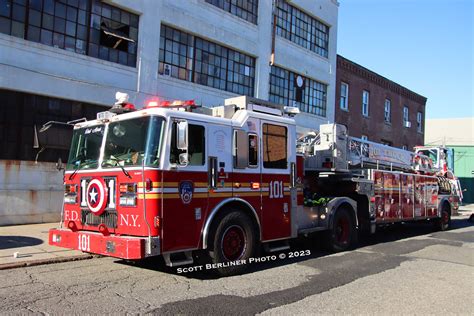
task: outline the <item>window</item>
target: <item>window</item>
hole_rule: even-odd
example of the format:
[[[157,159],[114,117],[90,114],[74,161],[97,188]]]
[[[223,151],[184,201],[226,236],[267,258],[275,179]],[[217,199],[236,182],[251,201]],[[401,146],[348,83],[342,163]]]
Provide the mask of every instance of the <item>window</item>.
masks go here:
[[[134,67],[136,66],[136,44],[138,37],[138,16],[123,10],[95,0],[67,0],[1,0],[0,5],[0,32],[7,34],[80,54],[86,55]]]
[[[107,108],[102,106],[74,101],[54,98],[19,92],[0,89],[0,131],[0,145],[2,149],[0,152],[0,159],[34,161],[39,149],[33,148],[34,138],[35,133],[34,130],[35,125],[37,132],[47,121],[56,121],[65,122],[75,120],[84,117],[88,119],[96,119],[96,113],[107,110]],[[68,127],[62,127],[58,125],[54,125],[44,133],[37,133],[40,147],[47,147],[38,157],[38,161],[56,162],[60,158],[66,163],[72,138],[72,129]]]
[[[362,135],[361,138],[363,140],[368,140],[368,136],[366,135]]]
[[[203,126],[197,125],[189,124],[188,131],[188,157],[189,161],[188,165],[204,165],[205,161],[205,130]],[[179,154],[181,153],[176,147],[177,124],[173,123],[173,128],[172,132],[170,162],[175,163],[179,162]]]
[[[404,106],[403,109],[403,126],[408,128],[409,126],[410,128],[409,115],[409,110],[407,106]]]
[[[391,121],[391,101],[388,99],[385,100],[384,113],[384,121],[388,123],[392,122]]]
[[[283,0],[277,0],[275,12],[276,18],[276,34],[285,38],[324,57],[328,57],[329,30],[328,26],[293,6],[289,5],[287,1]]]
[[[348,100],[349,86],[347,83],[341,82],[340,91],[340,109],[348,111]]]
[[[199,125],[189,124],[188,127],[188,159],[189,161],[188,165],[193,166],[201,166],[205,164],[205,128]],[[179,155],[184,152],[178,149],[177,148],[177,123],[173,121],[172,128],[171,136],[170,153],[170,163],[179,163]]]
[[[249,151],[248,166],[251,167],[258,167],[258,136],[254,134],[249,134],[248,137]]]
[[[204,0],[208,3],[218,7],[230,13],[248,21],[254,24],[257,24],[258,4],[258,0],[242,0],[238,1],[232,0]]]
[[[369,101],[370,95],[368,91],[364,90],[363,89],[362,98],[362,115],[368,117],[369,115]]]
[[[287,128],[283,126],[274,125],[270,124],[263,124],[263,167],[270,169],[287,169]]]
[[[94,1],[92,9],[93,13],[91,17],[91,41],[94,44],[90,46],[91,52],[96,53],[98,47],[99,58],[122,64],[126,64],[130,66],[135,66],[136,62],[136,45],[138,38],[138,16],[129,13],[101,2]]]
[[[417,131],[421,133],[423,131],[422,126],[422,120],[423,114],[421,112],[417,112]]]
[[[270,94],[269,101],[289,106],[295,106],[299,107],[300,111],[325,117],[326,116],[327,90],[327,85],[314,80],[310,79],[276,66],[272,66],[270,76]]]
[[[254,96],[255,58],[231,49],[186,33],[170,27],[163,25],[161,26],[160,47],[160,56],[159,73],[183,80],[189,81],[242,95]]]

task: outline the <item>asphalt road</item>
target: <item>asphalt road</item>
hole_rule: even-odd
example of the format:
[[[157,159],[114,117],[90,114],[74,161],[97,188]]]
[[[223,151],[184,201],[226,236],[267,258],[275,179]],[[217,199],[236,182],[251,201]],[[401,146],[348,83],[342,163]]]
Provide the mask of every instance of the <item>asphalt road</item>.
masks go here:
[[[454,218],[453,229],[447,232],[432,232],[431,225],[406,225],[384,229],[371,238],[362,240],[362,246],[353,251],[332,255],[326,253],[320,249],[316,238],[299,240],[293,243],[291,251],[312,254],[290,259],[288,251],[284,252],[287,258],[273,260],[269,262],[249,264],[249,272],[240,276],[224,278],[214,278],[204,271],[195,273],[179,273],[174,269],[164,267],[160,260],[150,260],[136,264],[110,258],[100,258],[82,261],[39,266],[0,271],[0,314],[136,313],[169,314],[312,314],[316,313],[347,314],[447,314],[474,314],[474,226],[464,218]]]

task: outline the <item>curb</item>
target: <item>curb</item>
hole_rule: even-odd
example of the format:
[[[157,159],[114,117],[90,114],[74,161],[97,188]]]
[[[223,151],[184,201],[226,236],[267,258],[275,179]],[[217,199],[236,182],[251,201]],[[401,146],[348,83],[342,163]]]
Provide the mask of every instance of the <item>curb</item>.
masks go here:
[[[0,264],[0,270],[5,270],[18,268],[34,266],[51,264],[67,262],[85,260],[101,256],[97,256],[88,254],[79,255],[68,257],[62,257],[47,259],[34,260],[30,261],[25,261],[16,263],[12,263]]]

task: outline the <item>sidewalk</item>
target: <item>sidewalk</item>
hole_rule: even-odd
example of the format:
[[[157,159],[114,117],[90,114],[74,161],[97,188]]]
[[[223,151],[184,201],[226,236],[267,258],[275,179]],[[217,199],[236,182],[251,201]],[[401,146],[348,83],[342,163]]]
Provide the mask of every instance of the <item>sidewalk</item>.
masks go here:
[[[59,223],[47,223],[45,224],[35,224],[8,226],[4,226],[0,227],[0,270],[25,266],[53,263],[92,258],[94,256],[78,251],[55,247],[48,244],[48,233],[49,229],[59,227]],[[13,257],[16,252],[18,257]]]
[[[49,229],[59,227],[59,223],[47,223],[45,224],[34,224],[10,226],[0,226],[0,270],[26,266],[80,260],[93,258],[93,255],[83,253],[83,252],[56,247],[48,245],[48,233]],[[474,203],[469,205],[461,206],[458,212],[460,216],[465,216],[469,217],[474,211]],[[18,253],[15,259],[14,253]]]

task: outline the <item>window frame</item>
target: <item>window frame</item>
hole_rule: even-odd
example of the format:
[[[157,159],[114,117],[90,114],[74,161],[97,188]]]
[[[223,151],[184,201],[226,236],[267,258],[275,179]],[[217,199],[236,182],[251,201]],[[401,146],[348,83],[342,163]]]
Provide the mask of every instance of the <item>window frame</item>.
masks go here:
[[[369,110],[370,96],[370,92],[367,90],[363,90],[362,93],[362,115],[365,117],[369,117]]]
[[[273,122],[265,122],[263,123],[262,124],[262,166],[264,169],[271,170],[288,170],[289,165],[288,144],[289,144],[288,139],[288,126],[276,124]],[[266,147],[268,140],[267,141],[268,136],[271,136],[282,137],[278,135],[271,135],[267,132],[265,130],[265,126],[273,126],[276,127],[283,128],[285,132],[284,138],[285,140],[285,166],[284,168],[280,166],[268,166],[268,163],[275,163],[273,162],[266,162],[265,159],[265,153]],[[267,127],[267,131],[268,131],[268,127]]]
[[[25,40],[35,42],[52,47],[69,51],[77,54],[84,55],[135,68],[138,50],[137,45],[139,29],[139,16],[131,12],[103,2],[90,0],[70,1],[42,0],[38,2],[28,1],[13,1],[6,2],[11,4],[9,16],[2,15],[0,18],[4,26],[9,25],[8,30],[4,28],[2,33],[21,38]],[[120,24],[128,28],[129,34],[121,34],[122,38],[116,42],[116,47],[107,47],[101,43],[102,37],[109,39],[118,35],[117,30],[113,35],[106,35],[101,23],[105,19],[116,25]],[[125,38],[132,42],[122,43]],[[16,30],[16,26],[21,28]]]
[[[386,97],[384,104],[384,122],[387,123],[391,123],[391,100],[387,98]],[[388,105],[388,110],[387,108]]]
[[[255,96],[255,88],[256,58],[236,50],[208,40],[179,29],[169,26],[165,24],[161,24],[159,58],[159,64],[158,73],[161,75],[167,75],[165,71],[165,65],[171,65],[171,70],[170,77],[221,90],[242,95]],[[181,41],[182,37],[187,37],[186,44]],[[185,66],[180,60],[185,57]]]
[[[407,124],[405,124],[409,122],[409,109],[407,105],[404,105],[402,112],[402,115],[403,127],[406,127],[407,129]]]
[[[423,128],[422,123],[423,117],[423,113],[418,111],[417,114],[417,130],[419,133],[423,133]]]
[[[327,96],[328,86],[326,84],[298,74],[275,65],[272,65],[271,68],[269,80],[269,100],[272,102],[289,106],[296,106],[303,112],[322,117],[326,117],[327,113]],[[304,87],[302,89],[302,96],[303,102],[296,101],[296,94],[297,90],[295,82],[298,76],[302,77],[304,81]]]
[[[207,3],[223,10],[246,21],[256,25],[258,24],[258,7],[259,1],[257,0],[233,1],[229,0],[203,0]],[[238,13],[240,9],[240,14]]]
[[[189,139],[188,142],[188,148],[187,152],[188,156],[188,164],[182,168],[192,168],[194,167],[199,168],[203,167],[207,165],[206,152],[207,152],[206,147],[206,125],[198,122],[192,122],[188,121],[188,133],[191,134],[191,126],[196,127],[202,128],[203,131],[202,136],[202,151],[203,149],[202,158],[202,164],[192,164],[189,158],[191,154],[189,144]],[[170,132],[169,145],[170,143],[168,154],[169,155],[168,159],[168,163],[173,164],[177,164],[180,162],[172,160],[172,151],[176,150],[177,154],[175,159],[178,159],[181,152],[172,144],[177,141],[173,139],[176,137],[176,129],[177,123],[178,118],[170,118]]]
[[[257,134],[255,133],[248,133],[248,143],[249,141],[248,150],[248,167],[251,168],[258,168],[259,166],[259,148],[260,150],[259,142],[259,138]],[[251,148],[250,143],[250,139],[251,137],[255,137],[256,143],[256,150],[255,148],[256,154],[256,162],[255,164],[251,164],[251,159],[250,150]]]
[[[348,111],[348,107],[349,89],[349,84],[345,82],[341,81],[340,90],[340,109],[346,111]],[[345,86],[345,94],[344,96],[342,92],[343,91],[342,87]]]
[[[276,21],[275,30],[276,35],[278,35],[327,59],[329,55],[329,44],[330,26],[329,26],[316,18],[283,0],[277,0],[275,4],[274,16],[276,17],[271,21]]]

